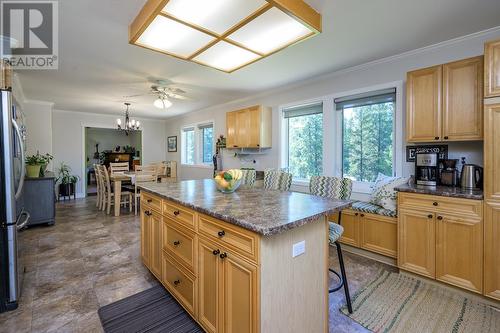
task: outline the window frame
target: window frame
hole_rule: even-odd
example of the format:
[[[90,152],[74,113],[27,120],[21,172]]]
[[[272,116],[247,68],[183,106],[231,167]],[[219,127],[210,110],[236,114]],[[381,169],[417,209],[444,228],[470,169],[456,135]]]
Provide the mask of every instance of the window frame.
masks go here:
[[[180,130],[181,146],[181,166],[186,167],[191,167],[212,168],[212,161],[208,162],[203,162],[203,145],[204,141],[203,134],[203,129],[207,127],[211,126],[213,130],[212,141],[212,156],[215,152],[215,122],[212,120],[204,121],[182,126]],[[194,164],[186,164],[186,141],[184,133],[188,129],[193,129],[194,133]]]

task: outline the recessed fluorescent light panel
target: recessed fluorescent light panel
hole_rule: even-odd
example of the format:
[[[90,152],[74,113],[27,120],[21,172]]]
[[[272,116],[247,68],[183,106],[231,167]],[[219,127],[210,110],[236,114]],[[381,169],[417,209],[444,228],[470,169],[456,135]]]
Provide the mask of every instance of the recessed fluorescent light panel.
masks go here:
[[[289,46],[321,32],[321,15],[302,0],[148,0],[129,28],[130,43],[170,55],[185,60],[191,61],[227,72],[232,72]]]

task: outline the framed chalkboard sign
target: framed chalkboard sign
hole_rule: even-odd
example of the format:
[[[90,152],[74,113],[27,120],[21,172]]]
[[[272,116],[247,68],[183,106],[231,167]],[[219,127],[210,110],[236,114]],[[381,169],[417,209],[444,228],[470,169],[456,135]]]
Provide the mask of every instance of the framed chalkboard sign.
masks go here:
[[[448,145],[427,145],[423,146],[407,146],[406,149],[406,161],[409,162],[415,162],[416,154],[417,153],[439,153],[439,158],[440,160],[449,158],[448,157]]]

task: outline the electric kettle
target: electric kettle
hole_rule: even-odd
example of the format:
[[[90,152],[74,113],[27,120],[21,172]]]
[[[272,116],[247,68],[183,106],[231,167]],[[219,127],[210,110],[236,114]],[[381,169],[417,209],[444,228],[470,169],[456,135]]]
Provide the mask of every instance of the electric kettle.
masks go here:
[[[464,164],[462,168],[460,182],[462,189],[481,189],[482,187],[483,172],[483,168],[479,166],[472,164]]]

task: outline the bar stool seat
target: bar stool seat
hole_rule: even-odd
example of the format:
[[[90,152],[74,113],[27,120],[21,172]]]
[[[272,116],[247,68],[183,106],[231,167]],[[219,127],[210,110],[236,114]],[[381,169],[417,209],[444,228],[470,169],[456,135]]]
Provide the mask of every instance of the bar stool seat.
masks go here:
[[[341,237],[344,231],[344,229],[341,225],[331,222],[329,224],[329,242],[331,246],[335,246],[335,242]]]

